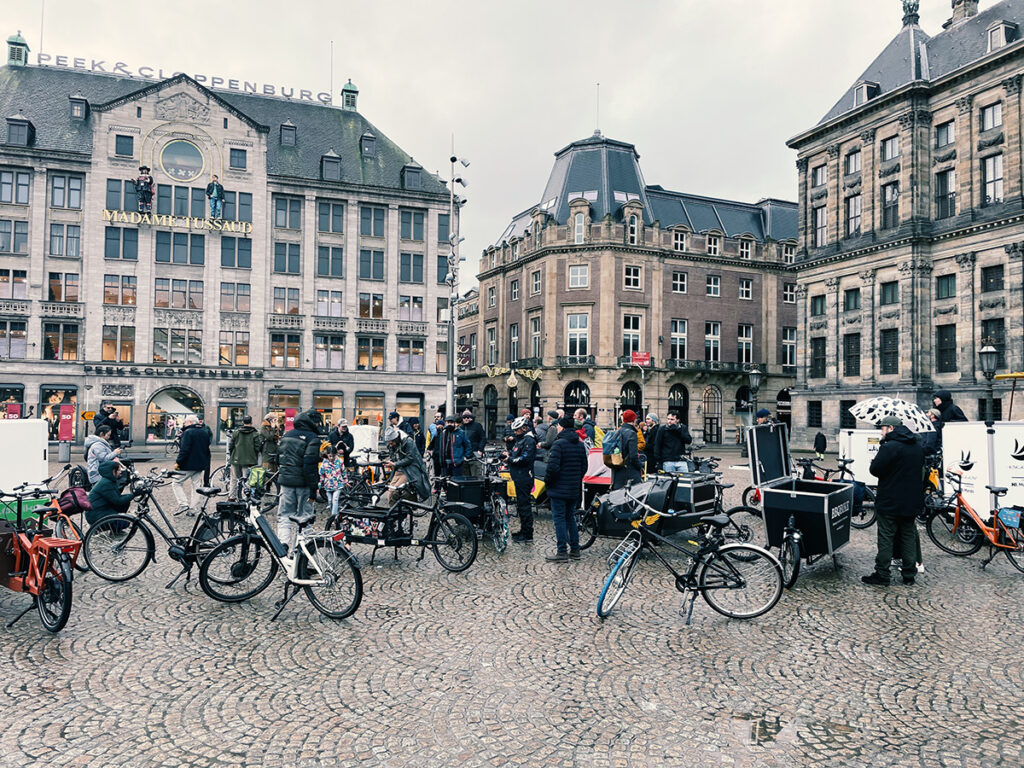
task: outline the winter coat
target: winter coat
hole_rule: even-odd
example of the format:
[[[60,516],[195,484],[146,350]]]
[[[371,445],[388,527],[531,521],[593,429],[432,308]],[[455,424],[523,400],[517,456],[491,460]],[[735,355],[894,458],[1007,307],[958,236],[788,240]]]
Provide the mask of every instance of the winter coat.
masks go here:
[[[425,434],[422,430],[418,431],[414,430],[411,436],[418,452],[421,456],[425,453],[426,447],[426,438]]]
[[[89,480],[94,485],[100,481],[99,467],[102,462],[114,459],[113,448],[106,440],[95,435],[89,435],[84,442],[84,452],[87,462],[87,472]]]
[[[550,498],[566,499],[577,503],[582,495],[582,482],[588,466],[587,451],[575,430],[563,429],[556,438],[549,453],[545,478],[545,491]]]
[[[280,442],[278,453],[279,473],[278,480],[281,486],[292,487],[307,487],[312,495],[316,493],[319,483],[319,474],[318,467],[321,438],[318,432],[318,425],[306,411],[295,418],[292,429],[285,433]]]
[[[133,498],[133,493],[121,494],[119,486],[114,474],[117,464],[112,461],[105,461],[100,463],[98,470],[100,478],[89,494],[91,510],[86,513],[86,518],[90,525],[94,525],[104,517],[115,514],[122,514],[127,512]]]
[[[941,427],[935,431],[918,433],[916,437],[926,456],[937,453],[941,450]],[[935,427],[941,424],[940,420],[932,423]]]
[[[625,463],[622,467],[612,467],[612,491],[623,487],[630,481],[640,481],[642,477],[642,466],[639,458],[637,438],[637,429],[634,424],[626,423],[620,427],[620,434],[619,447]]]
[[[483,451],[486,443],[486,436],[482,425],[478,422],[474,420],[467,425],[463,425],[462,430],[468,439],[470,446],[470,450],[474,453]]]
[[[352,433],[348,431],[343,433],[337,426],[330,431],[328,436],[328,440],[339,452],[346,466],[350,466],[354,465],[355,461],[351,456],[354,449],[354,437]]]
[[[395,425],[398,429],[406,435],[411,436],[413,435],[413,430],[411,424],[405,419],[400,419],[397,425]]]
[[[536,440],[528,430],[523,436],[516,439],[510,451],[508,463],[510,475],[514,481],[518,478],[522,482],[528,481],[533,475],[534,464],[536,460]]]
[[[648,464],[653,467],[659,467],[662,460],[657,450],[657,437],[663,427],[659,423],[647,429],[644,436],[646,444],[645,453],[648,459]]]
[[[184,471],[196,471],[205,470],[210,464],[211,457],[210,446],[210,439],[205,428],[198,425],[190,425],[183,430],[180,437],[180,448],[176,463],[178,469]]]
[[[263,462],[276,466],[280,440],[280,436],[276,428],[272,426],[269,421],[264,420],[261,425],[260,432],[260,437],[262,438],[261,453]]]
[[[413,438],[404,435],[397,448],[392,452],[392,461],[396,470],[404,473],[410,486],[414,488],[420,500],[425,500],[430,496],[431,488],[426,466],[422,456],[417,450]]]
[[[319,469],[320,487],[326,491],[340,490],[343,486],[344,465],[341,459],[337,458],[333,460],[326,458],[321,463]]]
[[[884,437],[876,454],[869,467],[870,473],[878,478],[875,508],[878,514],[889,517],[913,517],[921,511],[924,499],[923,488],[924,450],[915,437],[906,426],[900,425]]]
[[[941,419],[944,424],[952,422],[968,420],[959,406],[952,402],[952,393],[948,390],[939,390],[934,393],[934,397],[940,398],[940,403],[937,407],[941,414]]]
[[[116,412],[112,414],[108,414],[102,410],[98,410],[93,417],[94,433],[101,425],[106,424],[110,426],[112,431],[108,442],[112,448],[120,447],[121,443],[120,433],[124,428],[124,424],[120,419]]]
[[[819,431],[815,436],[813,446],[814,451],[821,454],[825,453],[827,444],[825,435]]]
[[[692,442],[692,437],[686,425],[682,424],[673,425],[665,424],[660,427],[656,439],[654,452],[659,463],[675,462],[684,460],[688,445]]]
[[[439,445],[442,464],[452,464],[457,465],[462,464],[470,455],[473,449],[464,429],[457,428],[450,430],[446,429],[439,431]]]
[[[558,428],[557,421],[552,421],[547,427],[543,437],[540,443],[540,447],[546,450],[550,450],[553,446],[555,440],[558,434]]]
[[[595,439],[596,432],[595,431],[595,424],[589,417],[584,420],[583,424],[580,428],[584,433],[585,439],[589,439],[593,443]]]
[[[218,182],[210,182],[206,188],[206,196],[209,198],[217,198],[224,199],[225,197],[224,187]]]
[[[258,462],[262,439],[258,431],[252,426],[243,425],[234,432],[229,443],[228,450],[231,464],[236,466],[247,467],[255,466]]]

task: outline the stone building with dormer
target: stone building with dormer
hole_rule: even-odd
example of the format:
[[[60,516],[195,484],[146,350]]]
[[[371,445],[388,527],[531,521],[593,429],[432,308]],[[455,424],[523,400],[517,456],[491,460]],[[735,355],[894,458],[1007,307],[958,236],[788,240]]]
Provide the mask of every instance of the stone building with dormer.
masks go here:
[[[81,415],[106,402],[116,405],[136,441],[166,439],[189,412],[203,413],[219,438],[247,412],[258,420],[269,410],[286,415],[315,406],[332,420],[341,416],[374,424],[391,409],[411,417],[444,402],[447,356],[449,194],[443,185],[357,112],[358,91],[350,82],[341,90],[341,106],[204,87],[186,75],[147,80],[29,63],[28,44],[18,35],[7,40],[8,63],[0,73],[0,417],[24,417],[33,412],[51,421],[51,437],[83,438]],[[151,210],[140,210],[134,181],[142,164],[151,168],[154,184]],[[211,218],[205,190],[215,174],[226,189],[222,218]]]
[[[499,434],[507,416],[529,406],[536,414],[558,407],[587,409],[600,427],[609,426],[626,409],[664,416],[672,410],[709,444],[734,443],[739,425],[750,422],[753,399],[747,373],[756,364],[764,374],[758,401],[788,419],[788,392],[796,367],[796,278],[790,265],[796,253],[796,205],[775,199],[746,203],[670,191],[644,181],[635,146],[596,134],[560,149],[539,202],[517,214],[496,242],[481,254],[478,294],[460,310],[457,331],[467,361],[459,378],[461,401],[479,404],[488,434]],[[644,367],[633,365],[635,353]]]
[[[918,25],[918,2],[905,0],[902,29],[817,124],[787,142],[798,154],[800,239],[798,252],[799,350],[793,413],[796,435],[813,435],[819,428],[831,435],[856,423],[846,410],[855,402],[878,394],[897,395],[927,408],[936,389],[950,389],[970,419],[983,417],[986,391],[977,353],[989,341],[999,350],[999,371],[1021,370],[1024,365],[1022,260],[1024,256],[1024,197],[1022,187],[1021,83],[1024,63],[1024,0],[1003,0],[980,10],[978,0],[952,0],[952,18],[932,37]],[[994,406],[995,417],[1009,416],[1007,392],[997,382]]]

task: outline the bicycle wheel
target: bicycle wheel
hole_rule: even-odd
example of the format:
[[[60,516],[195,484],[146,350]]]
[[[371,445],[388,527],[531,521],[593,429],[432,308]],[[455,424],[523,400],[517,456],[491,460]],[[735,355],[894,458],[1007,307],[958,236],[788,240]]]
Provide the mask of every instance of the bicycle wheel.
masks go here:
[[[935,545],[945,552],[957,556],[968,556],[979,551],[985,542],[985,537],[965,511],[957,516],[957,508],[935,510],[929,517],[925,525],[929,537]]]
[[[231,470],[229,465],[225,464],[211,471],[208,484],[212,487],[218,487],[230,494],[231,490]]]
[[[764,527],[760,509],[756,507],[741,505],[729,509],[724,512],[730,519],[731,525],[721,529],[728,542],[750,543],[756,540],[764,539]]]
[[[783,570],[779,561],[765,549],[747,544],[726,544],[710,556],[704,563],[698,575],[698,586],[704,599],[712,609],[729,618],[746,619],[757,617],[772,609],[778,602],[783,590]]]
[[[114,582],[121,582],[129,580],[140,574],[147,566],[154,555],[154,541],[151,533],[141,521],[128,515],[111,515],[103,518],[90,528],[85,538],[82,551],[91,570],[103,579]]]
[[[628,585],[640,552],[640,546],[631,552],[627,551],[622,554],[611,568],[600,593],[597,605],[597,615],[601,618],[607,617],[615,607]]]
[[[1024,572],[1024,532],[1019,528],[1013,528],[1011,529],[1001,530],[1001,543],[1012,546],[1002,550],[1010,562],[1018,571]]]
[[[761,498],[759,490],[756,486],[750,486],[743,491],[742,498],[742,506],[760,509],[761,505]]]
[[[490,534],[496,550],[499,554],[505,552],[510,535],[509,514],[506,500],[494,493],[491,497],[491,529]]]
[[[164,452],[166,457],[176,457],[180,450],[180,446],[176,441],[165,442],[164,448]]]
[[[453,572],[462,572],[475,562],[478,546],[474,527],[466,517],[458,513],[447,513],[432,523],[428,539],[444,542],[432,545],[433,553],[438,562],[447,570]]]
[[[260,593],[270,585],[278,571],[278,564],[267,548],[262,538],[254,534],[243,534],[222,542],[210,552],[202,562],[199,572],[199,582],[202,589],[208,596],[219,601],[231,603],[244,601]]]
[[[800,561],[801,553],[799,543],[792,535],[786,535],[780,547],[780,554],[778,559],[781,565],[784,583],[784,586],[788,589],[793,587],[798,577],[800,569]]]
[[[308,600],[324,615],[333,619],[342,619],[354,614],[361,601],[363,590],[361,574],[355,559],[342,543],[326,538],[319,538],[308,543],[313,552],[312,562],[304,555],[299,571],[303,579],[319,581],[314,585],[304,585],[303,589]]]
[[[597,516],[588,510],[577,508],[575,513],[578,532],[579,544],[581,550],[589,548],[595,541],[598,535]]]
[[[865,529],[876,523],[875,494],[870,487],[865,487],[865,492],[859,515],[851,515],[851,527],[858,529]]]
[[[72,583],[73,573],[69,556],[63,554],[59,554],[50,560],[39,593],[36,597],[36,605],[42,625],[49,631],[55,633],[62,629],[67,623],[70,613],[72,601]]]
[[[84,537],[78,524],[69,518],[60,517],[56,520],[54,528],[54,535],[59,538],[82,542]],[[75,569],[81,572],[87,572],[90,570],[85,556],[80,548],[79,555],[75,560],[73,564]]]

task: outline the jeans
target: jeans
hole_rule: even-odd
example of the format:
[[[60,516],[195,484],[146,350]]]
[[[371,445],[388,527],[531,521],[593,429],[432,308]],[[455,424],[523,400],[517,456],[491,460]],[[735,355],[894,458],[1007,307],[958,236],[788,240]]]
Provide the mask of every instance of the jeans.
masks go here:
[[[171,488],[178,503],[180,509],[193,507],[199,503],[195,489],[198,483],[197,476],[201,476],[203,470],[180,470],[180,476],[172,482]],[[190,500],[186,498],[184,487],[185,481],[190,481]]]
[[[292,539],[296,529],[295,523],[290,519],[288,515],[309,515],[312,511],[312,505],[309,499],[310,491],[306,486],[299,487],[281,486],[281,496],[278,510],[277,535],[282,544],[289,550],[293,544]]]
[[[901,571],[904,578],[912,578],[916,576],[916,558],[918,542],[915,517],[893,517],[877,515],[877,542],[878,550],[875,562],[875,571],[880,577],[889,578],[891,562],[895,553],[902,561]]]
[[[223,200],[218,197],[210,197],[209,200],[211,218],[220,219],[222,215]]]
[[[689,462],[683,460],[678,461],[664,461],[662,467],[665,472],[689,472]]]
[[[558,554],[564,554],[568,550],[572,552],[578,552],[580,548],[578,529],[575,514],[576,503],[572,500],[549,497],[556,538],[556,546]]]
[[[337,515],[341,493],[341,489],[328,490],[327,493],[330,505],[330,513],[332,517]]]

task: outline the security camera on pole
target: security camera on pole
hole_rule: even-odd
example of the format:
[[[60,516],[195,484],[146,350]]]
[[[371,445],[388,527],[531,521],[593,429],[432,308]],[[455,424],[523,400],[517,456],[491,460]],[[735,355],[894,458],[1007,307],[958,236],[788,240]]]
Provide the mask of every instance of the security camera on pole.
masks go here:
[[[459,235],[461,217],[456,218],[456,207],[460,208],[467,202],[465,197],[460,198],[455,195],[455,184],[461,184],[463,188],[469,185],[461,176],[456,176],[456,162],[460,163],[464,169],[470,165],[469,161],[454,154],[454,138],[452,146],[450,177],[447,182],[450,192],[449,217],[449,253],[447,257],[448,269],[445,281],[449,287],[447,350],[446,414],[455,414],[455,391],[457,375],[455,340],[455,330],[456,308],[459,296],[458,289],[458,271],[461,260],[458,254],[459,244],[465,239]]]

